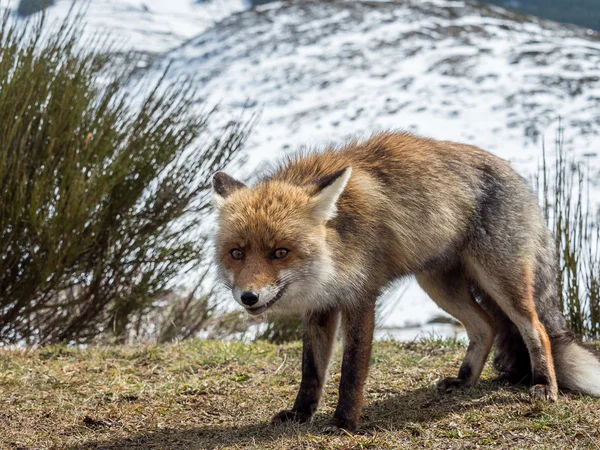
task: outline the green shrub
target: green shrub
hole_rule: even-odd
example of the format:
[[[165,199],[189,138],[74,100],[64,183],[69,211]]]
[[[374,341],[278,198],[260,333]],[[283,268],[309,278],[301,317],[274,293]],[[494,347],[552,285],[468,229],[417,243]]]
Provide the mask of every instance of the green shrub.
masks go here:
[[[300,340],[302,339],[302,319],[300,315],[294,314],[272,314],[266,323],[264,329],[259,329],[255,339],[264,340],[277,344]]]
[[[555,142],[556,158],[553,169],[548,166],[545,150],[543,154],[542,166],[538,172],[536,185],[541,198],[545,218],[555,237],[559,264],[559,289],[560,303],[570,328],[583,338],[596,339],[600,337],[600,211],[594,211],[595,205],[591,205],[589,195],[590,177],[585,165],[568,159],[563,144],[563,132],[560,128]]]
[[[192,80],[183,79],[167,85],[163,78],[153,85],[132,81],[136,58],[115,57],[109,49],[98,51],[100,41],[80,43],[82,23],[73,12],[64,23],[51,27],[42,18],[29,25],[4,16],[0,30],[0,339],[5,343],[87,342],[100,336],[113,336],[117,340],[124,340],[134,321],[159,306],[170,290],[173,278],[185,269],[194,269],[202,258],[205,242],[198,230],[208,207],[208,182],[211,173],[232,160],[244,142],[247,126],[234,122],[215,132],[208,132],[213,110],[199,114]]]

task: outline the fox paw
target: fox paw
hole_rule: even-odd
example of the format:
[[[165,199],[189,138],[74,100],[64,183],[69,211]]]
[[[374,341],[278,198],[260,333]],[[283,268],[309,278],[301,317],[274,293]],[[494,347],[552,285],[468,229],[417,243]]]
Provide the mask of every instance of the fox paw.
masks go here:
[[[273,416],[270,423],[273,425],[281,424],[285,422],[295,422],[302,423],[310,421],[311,415],[306,413],[289,410],[283,410]]]
[[[547,385],[541,384],[536,384],[530,388],[530,395],[533,401],[550,401],[554,402],[558,400],[558,395],[556,390]]]
[[[329,425],[324,428],[324,433],[337,435],[341,435],[346,434],[349,432],[354,432],[357,428],[357,422],[351,420],[339,418],[334,417],[330,422]]]
[[[451,393],[455,391],[463,388],[470,387],[470,384],[467,380],[460,378],[449,377],[438,382],[436,387],[439,392],[444,393]]]

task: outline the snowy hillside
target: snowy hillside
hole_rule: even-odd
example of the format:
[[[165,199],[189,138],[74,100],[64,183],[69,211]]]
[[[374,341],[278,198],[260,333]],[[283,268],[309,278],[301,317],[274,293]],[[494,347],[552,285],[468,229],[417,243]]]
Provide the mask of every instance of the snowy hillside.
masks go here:
[[[570,147],[589,153],[596,152],[600,127],[600,35],[551,22],[530,20],[494,7],[455,1],[315,2],[274,3],[230,17],[167,56],[174,61],[174,75],[189,72],[203,78],[210,101],[221,101],[224,108],[238,115],[245,106],[263,113],[249,148],[254,159],[267,158],[302,144],[317,144],[385,128],[402,128],[437,137],[454,139],[478,145],[519,163],[535,162],[541,150],[540,134],[545,134],[552,140],[560,114],[564,122]]]
[[[600,173],[600,35],[572,27],[518,15],[491,6],[457,1],[312,1],[271,4],[230,17],[166,56],[174,62],[174,74],[191,73],[204,80],[209,102],[221,101],[222,109],[236,116],[245,111],[262,113],[248,145],[249,162],[239,173],[250,177],[260,165],[303,145],[318,146],[354,135],[365,135],[385,128],[406,129],[437,138],[451,139],[477,145],[512,161],[524,176],[535,172],[541,153],[543,135],[551,151],[560,115],[563,119],[567,149],[591,161],[593,174]],[[439,311],[416,286],[411,286],[385,324],[423,323]]]
[[[85,17],[86,31],[90,36],[96,33],[109,34],[118,46],[125,49],[134,49],[141,52],[154,53],[161,53],[180,45],[187,40],[195,36],[222,19],[245,8],[244,0],[92,0],[85,6],[86,12]],[[51,20],[60,20],[68,14],[73,4],[73,0],[57,0],[47,11]],[[20,0],[10,0],[0,4],[16,11]]]

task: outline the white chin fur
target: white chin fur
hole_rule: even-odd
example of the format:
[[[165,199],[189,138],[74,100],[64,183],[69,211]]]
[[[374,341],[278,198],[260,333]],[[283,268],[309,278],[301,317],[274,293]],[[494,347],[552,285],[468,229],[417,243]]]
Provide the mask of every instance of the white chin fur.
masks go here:
[[[330,286],[333,279],[333,265],[329,257],[313,262],[309,268],[305,270],[301,278],[295,278],[296,270],[283,271],[279,276],[283,279],[288,279],[293,280],[288,283],[286,291],[282,297],[273,307],[274,310],[285,312],[302,312],[310,310],[319,309],[327,306],[336,301],[336,296],[332,294]]]
[[[267,310],[286,312],[301,312],[318,309],[331,305],[339,297],[336,293],[338,289],[332,289],[333,284],[333,263],[328,257],[313,262],[306,268],[298,270],[291,269],[283,271],[279,274],[279,278],[282,282],[281,285],[272,285],[263,287],[259,291],[259,301],[251,309],[256,309],[268,304],[278,295],[281,289],[285,289],[283,295],[273,304]],[[236,287],[232,292],[237,303],[247,309],[241,300],[242,290]]]

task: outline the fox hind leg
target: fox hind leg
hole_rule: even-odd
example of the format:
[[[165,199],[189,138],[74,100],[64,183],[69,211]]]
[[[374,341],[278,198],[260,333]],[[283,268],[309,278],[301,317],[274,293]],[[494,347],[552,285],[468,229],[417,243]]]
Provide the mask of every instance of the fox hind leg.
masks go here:
[[[532,372],[533,386],[530,392],[534,399],[556,401],[558,393],[555,371],[550,341],[546,330],[539,318],[535,307],[534,296],[534,278],[533,263],[525,262],[517,262],[509,268],[485,266],[477,261],[472,261],[472,270],[479,284],[493,299],[502,310],[517,327],[526,345],[530,357]]]
[[[450,270],[421,273],[416,276],[418,282],[428,295],[445,311],[456,318],[465,326],[469,340],[467,351],[457,377],[444,379],[438,383],[438,389],[443,392],[450,392],[458,388],[471,386],[475,384],[479,378],[492,346],[494,337],[493,321],[483,308],[476,302],[470,289],[469,283],[461,266],[457,266]]]

